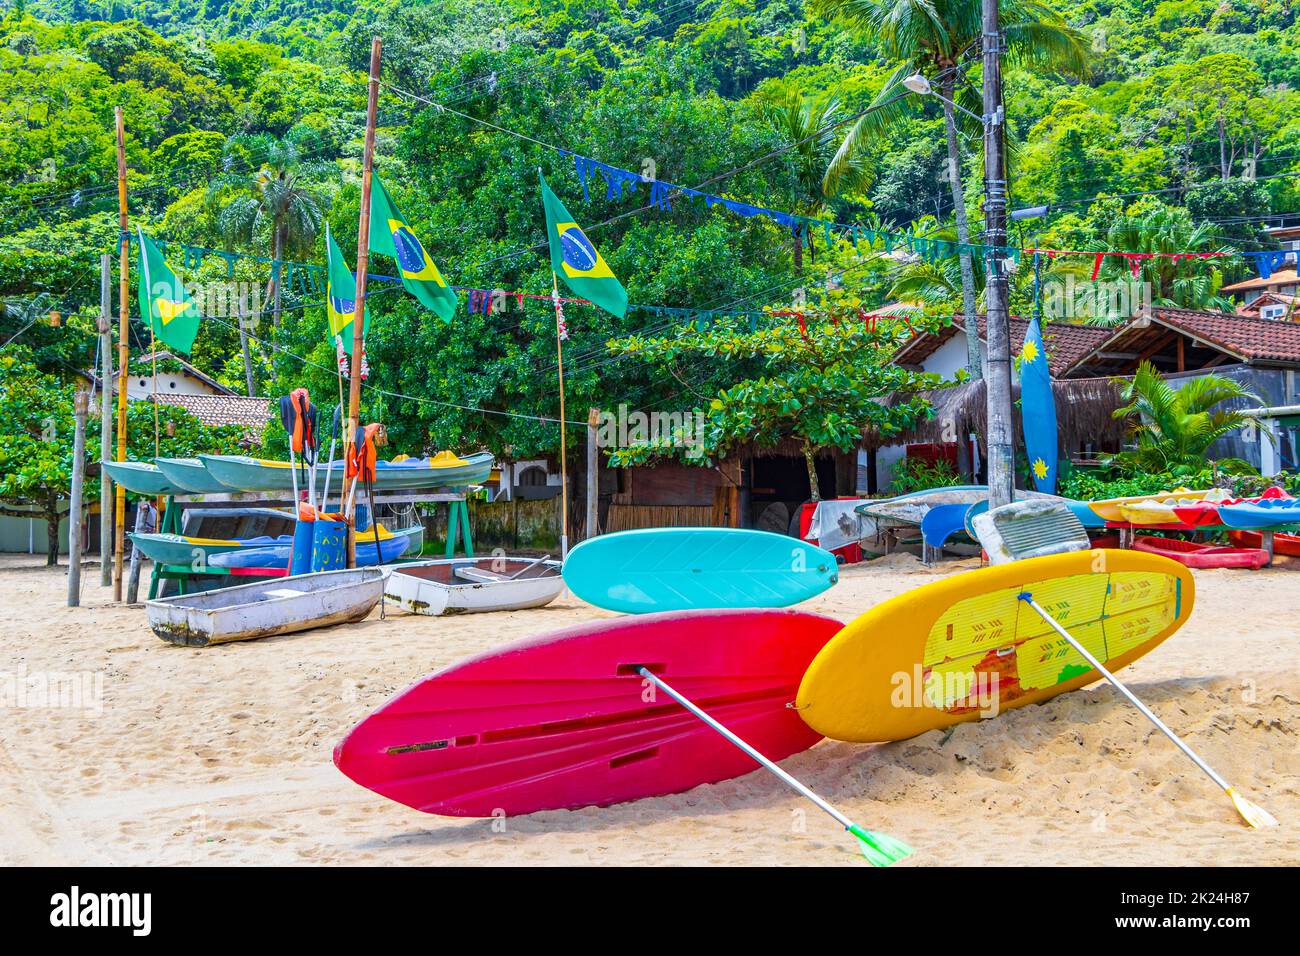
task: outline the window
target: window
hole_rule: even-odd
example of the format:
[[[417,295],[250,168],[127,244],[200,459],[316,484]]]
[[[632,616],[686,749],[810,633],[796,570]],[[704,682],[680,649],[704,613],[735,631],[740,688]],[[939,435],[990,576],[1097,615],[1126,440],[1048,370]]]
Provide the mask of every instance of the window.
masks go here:
[[[1260,317],[1264,319],[1281,319],[1285,315],[1286,307],[1280,304],[1271,304],[1260,307]]]

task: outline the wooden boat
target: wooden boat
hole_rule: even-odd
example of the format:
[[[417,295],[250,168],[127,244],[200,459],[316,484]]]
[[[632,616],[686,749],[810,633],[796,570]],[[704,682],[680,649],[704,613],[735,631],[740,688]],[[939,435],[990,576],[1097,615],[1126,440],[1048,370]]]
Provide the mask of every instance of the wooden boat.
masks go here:
[[[383,491],[461,487],[486,482],[493,464],[493,457],[488,451],[461,457],[449,452],[443,452],[428,459],[400,459],[376,464],[375,490]],[[256,491],[291,491],[293,480],[288,462],[252,458],[246,456],[200,455],[199,459],[211,478],[229,490]],[[344,471],[344,461],[334,461],[332,482],[335,489],[340,488]],[[317,487],[322,487],[329,466],[326,461],[316,464]]]
[[[1264,550],[1257,548],[1226,547],[1209,545],[1178,539],[1135,536],[1132,549],[1160,555],[1178,562],[1189,568],[1207,569],[1230,568],[1240,568],[1259,569],[1268,563],[1268,555]]]
[[[211,476],[198,458],[171,458],[161,457],[155,459],[156,466],[171,484],[178,488],[183,488],[194,494],[209,494],[228,493],[230,489],[216,480]]]
[[[274,578],[233,587],[148,601],[146,606],[150,627],[161,640],[180,645],[201,646],[280,635],[364,619],[382,598],[384,574],[379,568],[362,568]]]
[[[118,462],[101,460],[101,469],[116,483],[130,492],[153,497],[188,493],[188,489],[183,488],[169,480],[154,463],[130,461]]]
[[[1210,489],[1197,490],[1179,489],[1174,491],[1119,497],[1088,502],[1089,507],[1100,517],[1107,521],[1128,523],[1129,519],[1123,514],[1124,506],[1136,506],[1141,504],[1183,500],[1186,501],[1203,500],[1212,493]]]
[[[441,560],[399,565],[391,568],[385,586],[385,596],[410,613],[434,616],[448,614],[514,610],[541,607],[553,601],[564,588],[560,561],[515,557],[485,557]]]
[[[264,507],[217,508],[202,507],[188,507],[183,510],[181,533],[189,536],[220,539],[242,539],[262,535],[273,536],[292,535],[296,525],[296,516],[290,511]]]

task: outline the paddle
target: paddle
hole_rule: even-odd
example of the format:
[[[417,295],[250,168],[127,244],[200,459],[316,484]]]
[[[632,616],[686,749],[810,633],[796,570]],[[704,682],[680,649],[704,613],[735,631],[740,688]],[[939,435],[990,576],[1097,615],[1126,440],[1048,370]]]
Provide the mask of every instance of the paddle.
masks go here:
[[[1238,812],[1249,825],[1256,828],[1278,825],[1278,821],[1265,810],[1243,797],[1188,746],[1078,641],[1035,601],[1030,592],[1020,592],[1018,599],[1029,605],[1046,623],[1072,646],[1091,666],[1099,672],[1221,788],[1232,800]]]
[[[328,492],[330,484],[337,438],[340,432],[341,424],[341,404],[335,406],[332,423],[332,427],[329,450],[329,460],[320,502],[320,511],[326,511]],[[342,510],[342,503],[339,509]]]
[[[294,505],[297,507],[299,497],[297,475],[295,464],[294,448],[295,442],[294,437],[295,431],[296,411],[292,395],[286,395],[279,398],[279,411],[282,424],[289,436],[289,453],[291,482]]]
[[[644,678],[651,681],[696,717],[789,786],[828,814],[856,838],[866,859],[874,866],[883,867],[904,858],[913,852],[912,848],[894,838],[862,829],[811,790],[729,730],[646,668],[641,666],[638,672]]]

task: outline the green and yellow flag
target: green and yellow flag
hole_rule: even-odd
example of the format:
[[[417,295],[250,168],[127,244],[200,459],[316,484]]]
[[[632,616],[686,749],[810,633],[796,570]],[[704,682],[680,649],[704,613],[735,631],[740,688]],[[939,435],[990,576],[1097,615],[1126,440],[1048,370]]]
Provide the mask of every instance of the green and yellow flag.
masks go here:
[[[141,317],[147,317],[154,335],[175,351],[187,354],[191,352],[201,318],[199,307],[187,296],[181,280],[169,266],[155,244],[138,228],[139,249],[138,272],[138,294]]]
[[[626,314],[628,302],[627,294],[600,254],[549,187],[539,171],[553,271],[562,278],[574,293],[616,316],[622,317]]]
[[[353,323],[356,306],[356,284],[354,275],[346,263],[341,251],[331,236],[327,222],[326,229],[327,263],[327,311],[330,339],[341,338],[345,352],[351,357],[353,345]],[[363,322],[363,339],[369,328],[370,318],[367,307]]]
[[[369,238],[369,251],[392,257],[397,263],[402,284],[420,303],[431,310],[446,322],[451,322],[457,306],[457,296],[411,230],[384,187],[378,175],[374,173],[372,181],[371,218]]]

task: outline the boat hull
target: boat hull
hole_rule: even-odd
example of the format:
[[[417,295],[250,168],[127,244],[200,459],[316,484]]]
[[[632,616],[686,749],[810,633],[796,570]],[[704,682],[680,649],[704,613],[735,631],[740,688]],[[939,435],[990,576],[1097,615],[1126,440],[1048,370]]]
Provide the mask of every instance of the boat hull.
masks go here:
[[[488,479],[493,463],[492,454],[480,453],[463,458],[463,464],[441,467],[414,464],[410,465],[381,462],[376,466],[375,491],[387,491],[461,487],[482,483]],[[245,456],[200,455],[199,459],[211,477],[228,491],[292,491],[295,470],[301,483],[306,469],[290,469],[289,463],[250,458]],[[344,463],[340,460],[334,462],[330,486],[336,491],[342,487]],[[325,461],[316,465],[316,486],[321,489],[330,465]]]
[[[127,535],[143,556],[159,564],[172,565],[204,565],[214,556],[251,549],[292,544],[292,536],[264,536],[242,539],[213,539],[168,533],[131,533]]]
[[[169,643],[195,647],[281,635],[364,619],[381,599],[383,591],[383,572],[377,568],[334,571],[276,578],[219,590],[147,601],[148,620],[156,636]]]
[[[520,610],[541,607],[550,603],[564,590],[564,580],[559,576],[560,561],[533,562],[527,558],[494,557],[478,559],[450,559],[398,566],[388,575],[384,597],[397,603],[408,613],[431,616],[465,613]],[[462,569],[477,569],[508,578],[518,573],[522,577],[498,581],[489,580],[471,581],[457,573]],[[544,576],[523,577],[535,566]]]
[[[186,489],[172,483],[160,469],[152,463],[127,461],[121,462],[101,461],[101,469],[116,483],[131,493],[149,496],[163,496],[189,493]]]
[[[197,458],[155,458],[155,465],[171,484],[193,494],[207,494],[228,493],[230,489],[214,479]]]

